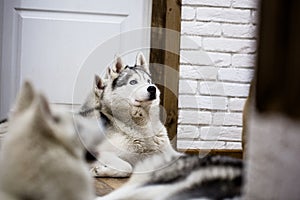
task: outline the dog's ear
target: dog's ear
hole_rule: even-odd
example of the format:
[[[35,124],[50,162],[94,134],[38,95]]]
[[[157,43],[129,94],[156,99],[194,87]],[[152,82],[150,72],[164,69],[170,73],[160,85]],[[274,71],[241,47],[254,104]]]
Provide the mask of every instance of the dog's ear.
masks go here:
[[[112,69],[108,67],[106,73],[105,78],[109,80],[113,80],[117,78],[119,75],[118,73],[114,72],[114,70],[112,70]]]
[[[122,57],[116,56],[114,65],[113,66],[114,73],[115,72],[119,74],[124,68],[125,67],[121,58]]]
[[[42,133],[45,134],[51,135],[51,128],[50,130],[51,124],[50,126],[51,121],[54,121],[50,108],[50,106],[47,100],[43,95],[39,94],[37,94],[35,98],[32,106],[33,112],[33,125],[36,127],[38,127],[37,130],[41,130]]]
[[[35,99],[35,100],[34,104],[35,114],[38,118],[43,119],[50,117],[51,117],[51,113],[50,106],[47,100],[44,95],[40,94],[38,94]]]
[[[22,112],[27,109],[31,105],[33,101],[35,96],[35,92],[30,82],[26,81],[22,86],[18,95],[17,96],[15,105],[10,114],[10,117],[14,117],[17,114]]]
[[[150,74],[149,66],[147,65],[146,60],[142,52],[139,52],[136,57],[136,65],[141,66],[146,72]]]
[[[73,153],[68,141],[73,137],[72,131],[70,132],[68,128],[69,127],[56,126],[55,124],[60,125],[58,124],[63,123],[65,122],[61,121],[60,116],[56,116],[52,114],[50,107],[50,105],[44,95],[40,94],[37,94],[32,106],[34,110],[33,119],[33,124],[36,128],[34,129],[38,130],[38,133],[43,135],[47,137],[48,138],[52,138],[60,142],[60,144],[64,145],[68,150]],[[66,128],[64,129],[62,131],[62,128]]]
[[[104,83],[101,78],[97,75],[95,75],[94,84],[94,91],[97,96],[100,97],[102,92],[103,92],[105,85],[104,87]]]
[[[121,58],[121,56],[120,58],[117,54],[115,57],[115,59],[114,64],[113,64],[111,72],[113,73],[120,74],[121,72],[124,68],[125,67]]]
[[[122,57],[117,56],[116,55],[115,60],[111,69],[109,67],[107,70],[106,77],[107,77],[112,80],[113,80],[119,76],[119,75],[125,67],[121,58]]]
[[[136,57],[136,65],[137,65],[141,66],[146,64],[146,61],[144,56],[142,52],[139,52]]]
[[[111,74],[110,70],[111,71],[110,67],[107,67],[106,72],[104,76],[105,81],[106,80],[109,80],[110,78],[110,72]]]

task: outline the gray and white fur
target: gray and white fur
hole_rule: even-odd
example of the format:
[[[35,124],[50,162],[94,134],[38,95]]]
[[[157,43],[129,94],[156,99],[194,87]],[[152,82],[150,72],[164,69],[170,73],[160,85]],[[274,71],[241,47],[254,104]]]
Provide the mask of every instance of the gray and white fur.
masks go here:
[[[134,173],[128,182],[122,187],[103,197],[97,198],[97,200],[115,200],[119,199],[126,200],[142,199],[146,200],[150,200],[154,199],[159,200],[170,200],[193,199],[210,199],[214,200],[229,199],[238,199],[241,195],[241,189],[243,180],[242,176],[243,164],[241,160],[222,156],[209,156],[202,158],[195,155],[190,155],[172,156],[166,154],[162,155],[155,155],[139,163],[136,167],[135,171],[139,171],[143,170],[143,173]]]
[[[99,162],[94,165],[91,171],[94,176],[127,177],[131,174],[134,166],[137,162],[146,158],[151,155],[164,152],[168,152],[172,154],[178,154],[171,146],[166,129],[160,120],[159,115],[159,97],[160,93],[157,87],[153,84],[148,66],[142,53],[138,53],[136,60],[135,66],[125,66],[120,57],[117,57],[112,68],[108,68],[105,80],[101,80],[97,75],[94,86],[94,94],[88,98],[81,108],[81,114],[91,110],[90,114],[97,118],[102,119],[106,125],[106,140],[98,151],[100,152]]]
[[[28,81],[23,86],[9,120],[8,132],[3,142],[0,154],[0,199],[7,200],[56,200],[60,199],[69,200],[91,200],[95,198],[95,192],[86,159],[93,158],[89,155],[101,142],[103,138],[103,132],[97,122],[85,119],[83,117],[69,113],[53,111],[45,97],[35,91]]]

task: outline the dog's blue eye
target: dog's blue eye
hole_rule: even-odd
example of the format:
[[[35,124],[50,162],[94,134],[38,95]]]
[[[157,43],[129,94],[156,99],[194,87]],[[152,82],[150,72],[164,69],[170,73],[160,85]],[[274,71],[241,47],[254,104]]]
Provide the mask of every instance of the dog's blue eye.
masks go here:
[[[131,80],[129,83],[132,85],[134,85],[138,83],[136,80]]]

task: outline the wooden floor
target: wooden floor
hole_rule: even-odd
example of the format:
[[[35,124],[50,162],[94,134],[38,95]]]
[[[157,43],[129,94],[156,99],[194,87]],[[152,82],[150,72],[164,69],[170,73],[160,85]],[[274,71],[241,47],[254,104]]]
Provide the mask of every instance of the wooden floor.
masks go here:
[[[127,179],[129,178],[95,178],[94,183],[96,191],[96,195],[98,196],[102,196],[107,194],[120,187],[129,180]]]

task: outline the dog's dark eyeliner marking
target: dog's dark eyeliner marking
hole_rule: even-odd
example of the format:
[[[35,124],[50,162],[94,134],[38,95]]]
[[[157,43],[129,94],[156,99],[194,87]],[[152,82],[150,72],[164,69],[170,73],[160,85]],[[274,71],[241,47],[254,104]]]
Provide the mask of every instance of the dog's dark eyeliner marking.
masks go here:
[[[138,83],[136,80],[131,80],[129,83],[132,85],[134,85]]]

